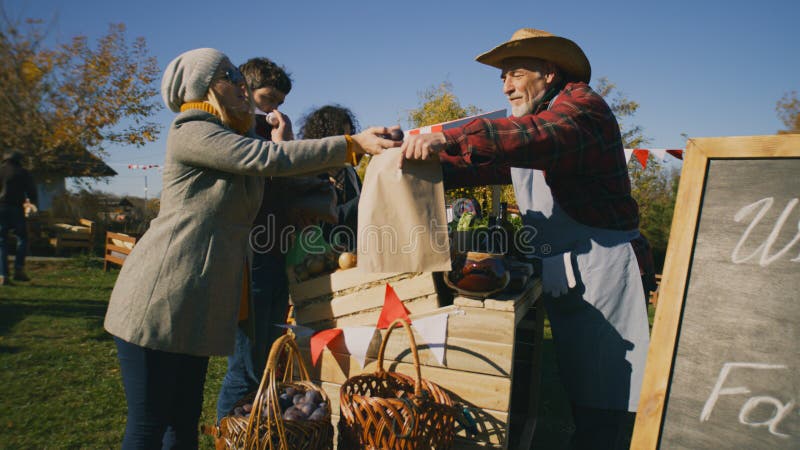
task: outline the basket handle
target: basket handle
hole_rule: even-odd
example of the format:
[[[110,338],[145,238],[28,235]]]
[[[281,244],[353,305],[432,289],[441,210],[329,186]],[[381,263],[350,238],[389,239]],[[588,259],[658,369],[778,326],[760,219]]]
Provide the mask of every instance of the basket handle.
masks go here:
[[[301,356],[300,351],[292,334],[284,334],[273,343],[268,358],[253,404],[254,408],[249,418],[245,436],[245,449],[258,449],[258,431],[262,422],[262,412],[260,407],[263,397],[267,395],[267,417],[263,418],[266,422],[273,416],[277,429],[281,450],[287,450],[288,446],[280,408],[276,373],[281,356],[285,353],[286,364],[283,381],[292,380],[294,372],[294,365],[296,361],[299,371],[299,379],[310,382],[310,377],[306,366]],[[270,439],[269,448],[272,449],[272,443]]]
[[[383,364],[385,349],[390,335],[397,324],[401,324],[404,327],[409,339],[413,358],[415,373],[416,375],[414,389],[415,390],[414,394],[418,397],[422,395],[421,380],[421,372],[419,359],[416,342],[409,324],[403,318],[397,318],[389,326],[385,338],[382,340],[378,356],[377,368],[379,372],[384,372]]]

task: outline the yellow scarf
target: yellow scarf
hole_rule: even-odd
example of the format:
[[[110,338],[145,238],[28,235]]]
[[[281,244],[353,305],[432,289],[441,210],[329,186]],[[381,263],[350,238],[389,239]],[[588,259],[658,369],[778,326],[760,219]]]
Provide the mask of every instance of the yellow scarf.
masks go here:
[[[180,109],[182,113],[190,109],[196,109],[204,111],[216,116],[221,117],[220,113],[209,103],[200,101],[193,102],[188,102],[183,104]]]
[[[195,109],[203,111],[213,115],[223,120],[221,114],[210,103],[199,101],[195,101],[193,102],[188,102],[181,105],[181,112],[191,109]],[[238,133],[244,135],[250,130],[250,124],[243,124],[225,124]]]

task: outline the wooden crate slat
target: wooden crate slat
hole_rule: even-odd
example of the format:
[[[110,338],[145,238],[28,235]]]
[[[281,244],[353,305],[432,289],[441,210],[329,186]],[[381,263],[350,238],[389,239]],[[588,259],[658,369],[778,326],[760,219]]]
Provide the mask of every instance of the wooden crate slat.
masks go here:
[[[296,320],[298,324],[303,324],[336,319],[340,317],[371,310],[382,308],[385,296],[385,285],[379,285],[369,289],[334,298],[329,301],[323,301],[302,305],[295,305]],[[434,282],[430,274],[423,275],[395,282],[391,285],[400,299],[406,301],[428,296],[436,293]]]
[[[509,410],[511,381],[509,378],[475,373],[455,371],[451,369],[423,366],[421,369],[423,378],[439,385],[474,406],[504,412]],[[311,364],[310,355],[307,349],[300,349],[312,378],[341,385],[350,377],[364,373],[374,372],[377,368],[376,360],[367,360],[364,369],[360,367],[358,361],[349,354],[333,353],[326,349],[322,353],[316,367]],[[415,377],[413,364],[386,360],[384,364],[384,369]]]
[[[337,327],[358,326],[375,326],[380,316],[381,308],[374,308],[368,311],[363,311],[353,314],[332,319],[308,323],[302,312],[298,315],[296,312],[297,323],[307,326],[316,330],[320,330]],[[404,306],[409,310],[409,317],[419,314],[429,313],[434,312],[439,309],[437,296],[434,294],[427,296],[403,301]]]
[[[357,267],[346,270],[339,270],[330,274],[318,277],[299,283],[290,283],[289,288],[293,301],[297,304],[301,304],[306,300],[352,288],[365,284],[394,277],[400,274],[395,273],[377,273],[365,272]]]

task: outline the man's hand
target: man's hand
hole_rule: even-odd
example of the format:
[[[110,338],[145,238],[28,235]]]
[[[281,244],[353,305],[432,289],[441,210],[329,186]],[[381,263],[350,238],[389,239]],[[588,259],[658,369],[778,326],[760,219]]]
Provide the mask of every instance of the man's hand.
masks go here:
[[[372,155],[380,154],[384,150],[390,148],[402,146],[402,141],[397,141],[385,138],[386,135],[391,135],[394,130],[399,129],[399,125],[393,127],[371,127],[355,135],[351,136],[355,144],[354,148],[355,154],[362,154],[366,153]]]
[[[273,110],[272,113],[277,120],[277,125],[272,128],[270,133],[272,142],[278,142],[289,141],[294,139],[291,122],[288,117],[277,110]]]
[[[446,141],[443,133],[439,132],[437,133],[411,135],[407,136],[401,148],[401,152],[403,156],[399,161],[399,168],[402,168],[404,159],[415,160],[425,160],[437,156],[440,151],[444,149]]]

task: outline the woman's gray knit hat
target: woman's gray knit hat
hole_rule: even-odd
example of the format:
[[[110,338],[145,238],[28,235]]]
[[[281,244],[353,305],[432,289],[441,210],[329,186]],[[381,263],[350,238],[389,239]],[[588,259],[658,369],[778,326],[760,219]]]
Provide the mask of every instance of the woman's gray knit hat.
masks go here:
[[[189,101],[200,101],[205,99],[212,79],[221,62],[226,58],[225,54],[213,48],[200,48],[185,52],[171,61],[166,68],[162,78],[161,91],[164,102],[173,112],[180,112],[180,106]]]

